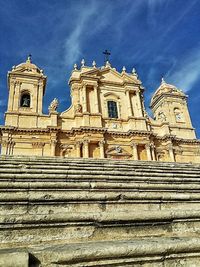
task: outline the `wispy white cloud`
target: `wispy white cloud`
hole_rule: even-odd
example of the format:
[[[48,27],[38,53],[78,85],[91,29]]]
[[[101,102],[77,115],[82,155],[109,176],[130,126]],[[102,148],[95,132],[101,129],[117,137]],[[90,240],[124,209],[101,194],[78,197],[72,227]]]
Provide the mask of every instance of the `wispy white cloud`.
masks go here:
[[[76,22],[74,26],[72,24],[72,30],[71,30],[69,35],[67,36],[66,37],[64,45],[65,53],[65,62],[70,66],[79,58],[82,53],[82,47],[84,40],[93,35],[101,28],[105,26],[107,22],[106,17],[106,15],[103,19],[101,16],[100,10],[101,10],[99,3],[101,2],[91,1],[87,1],[89,2],[85,2],[84,1],[85,5],[81,5],[77,8],[81,10],[80,11],[76,19]]]
[[[163,34],[161,38],[162,38],[166,37],[169,33],[170,32],[181,22],[192,9],[197,2],[197,0],[195,0],[188,2],[188,5],[186,6],[185,7],[181,13],[179,11],[179,15],[174,18],[173,23],[169,24],[168,27],[166,27]]]
[[[139,0],[131,1],[133,0],[128,0],[122,4],[122,2],[118,1],[114,2],[108,1],[107,0],[106,5],[104,1],[88,1],[84,6],[81,4],[78,9],[82,10],[78,15],[76,20],[77,22],[72,30],[71,29],[70,35],[66,36],[64,47],[65,53],[65,61],[70,68],[72,64],[83,55],[83,47],[85,43],[95,39],[95,35],[97,35],[100,31],[105,30],[105,39],[102,38],[102,43],[108,42],[111,37],[113,43],[118,44],[124,37],[124,33],[127,29],[127,25],[135,16],[142,5],[143,1]],[[113,55],[118,48],[118,45],[114,45],[116,46],[112,46],[112,53]]]
[[[148,0],[147,3],[148,12],[147,13],[147,23],[154,28],[157,27],[158,27],[157,22],[157,16],[156,16],[159,11],[160,14],[160,12],[164,7],[164,5],[169,1],[167,0]]]
[[[185,92],[187,92],[192,89],[193,85],[200,79],[200,48],[192,50],[188,55],[187,55],[179,62],[177,62],[174,72],[171,76],[169,74],[168,78],[169,80]]]

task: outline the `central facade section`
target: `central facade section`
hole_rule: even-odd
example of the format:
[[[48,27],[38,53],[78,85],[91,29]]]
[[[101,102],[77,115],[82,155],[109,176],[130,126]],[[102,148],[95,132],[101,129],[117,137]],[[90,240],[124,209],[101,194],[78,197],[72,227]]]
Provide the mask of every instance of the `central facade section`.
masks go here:
[[[72,119],[71,124],[64,126],[70,130],[82,129],[76,137],[78,143],[77,156],[84,157],[105,158],[103,157],[127,159],[129,158],[140,159],[151,159],[155,156],[153,151],[147,152],[147,144],[150,144],[150,133],[146,122],[143,99],[143,93],[144,89],[136,73],[127,74],[124,69],[121,73],[117,72],[107,61],[107,64],[101,68],[91,67],[86,67],[83,63],[79,70],[75,67],[72,73],[69,83],[71,88],[72,104],[71,108],[60,115],[67,120],[71,115]],[[136,130],[140,132],[135,140],[135,134],[130,132]]]

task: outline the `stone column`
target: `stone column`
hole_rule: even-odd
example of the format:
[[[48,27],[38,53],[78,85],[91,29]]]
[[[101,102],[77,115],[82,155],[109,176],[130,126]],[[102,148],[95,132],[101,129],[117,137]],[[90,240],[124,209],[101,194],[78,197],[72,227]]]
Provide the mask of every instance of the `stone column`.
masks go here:
[[[89,158],[89,140],[84,140],[83,143],[83,157],[85,158]]]
[[[83,109],[83,113],[87,112],[87,98],[86,89],[86,85],[84,85],[82,89],[82,93],[83,91],[82,95],[83,101],[82,99],[83,103],[82,101]]]
[[[155,150],[155,145],[153,143],[149,146],[151,146],[151,150],[152,160],[155,161],[156,161]]]
[[[57,141],[55,140],[51,140],[51,156],[55,156],[56,149],[56,145]]]
[[[128,110],[128,116],[132,116],[132,111],[131,102],[129,90],[126,90],[125,94],[126,93],[127,108]]]
[[[77,141],[79,142],[76,142],[76,154],[79,159],[81,156],[81,142]]]
[[[171,144],[169,144],[168,147],[170,160],[173,162],[175,162],[175,158],[174,154],[173,145]]]
[[[131,146],[132,146],[133,158],[134,160],[138,160],[138,156],[137,145],[136,143],[132,143]]]
[[[98,96],[97,86],[94,86],[94,100],[95,98],[94,103],[95,109],[95,113],[99,113],[99,109]]]
[[[147,160],[150,161],[152,160],[151,153],[151,151],[150,144],[146,144],[145,146],[147,154]]]
[[[104,150],[104,146],[105,142],[106,141],[102,140],[99,142],[100,152],[100,158],[104,158],[105,157]]]
[[[9,153],[7,154],[12,155],[13,155],[14,145],[15,147],[15,142],[14,141],[10,141],[9,144]]]
[[[7,155],[8,153],[8,141],[4,140],[6,141],[2,141],[1,146],[1,155]]]

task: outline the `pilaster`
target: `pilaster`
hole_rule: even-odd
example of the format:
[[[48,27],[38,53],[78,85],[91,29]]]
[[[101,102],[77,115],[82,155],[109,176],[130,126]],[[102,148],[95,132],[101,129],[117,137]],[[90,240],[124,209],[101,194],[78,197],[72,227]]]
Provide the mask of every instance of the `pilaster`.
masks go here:
[[[83,109],[83,113],[86,113],[87,111],[87,98],[86,85],[83,85],[82,92],[83,92],[82,95],[83,101],[82,99],[83,103],[82,101]]]
[[[97,86],[94,86],[94,92],[95,104],[94,102],[95,109],[95,113],[99,113],[99,109],[98,96]]]
[[[128,112],[128,116],[132,116],[133,115],[132,112],[131,102],[129,90],[126,90],[125,92],[126,96],[127,106]]]
[[[42,114],[42,110],[43,100],[42,102],[43,98],[43,90],[44,84],[43,86],[43,81],[40,81],[38,87],[38,111],[36,111],[40,114]]]
[[[13,110],[16,111],[18,110],[19,106],[19,96],[20,98],[19,92],[20,90],[21,82],[17,81],[16,80],[15,87],[13,98]]]
[[[142,105],[141,100],[140,93],[138,90],[136,93],[137,103],[139,104],[137,105],[138,109],[138,113],[139,117],[143,117]]]
[[[14,98],[15,86],[16,85],[15,81],[11,80],[10,83],[9,93],[8,104],[8,111],[12,111],[13,109]]]

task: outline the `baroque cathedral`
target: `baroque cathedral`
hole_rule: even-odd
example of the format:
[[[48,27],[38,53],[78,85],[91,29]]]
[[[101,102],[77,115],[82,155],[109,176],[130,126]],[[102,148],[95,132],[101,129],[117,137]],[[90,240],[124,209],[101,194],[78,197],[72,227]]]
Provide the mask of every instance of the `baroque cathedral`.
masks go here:
[[[127,74],[125,66],[120,73],[107,61],[105,66],[98,68],[94,61],[90,67],[85,65],[85,61],[82,59],[80,68],[75,64],[69,80],[72,103],[68,109],[60,113],[57,112],[58,100],[54,99],[50,104],[48,114],[43,114],[43,98],[45,94],[47,77],[39,67],[32,63],[31,56],[25,62],[13,67],[8,73],[8,88],[9,92],[8,105],[5,115],[5,126],[1,126],[1,155],[25,155],[48,156],[57,156],[73,158],[100,158],[123,159],[157,161],[186,162],[200,163],[200,141],[196,139],[195,131],[192,125],[187,105],[187,96],[180,90],[173,85],[166,83],[163,78],[159,87],[152,96],[150,105],[153,115],[152,119],[146,112],[144,104],[144,88],[135,70]]]

